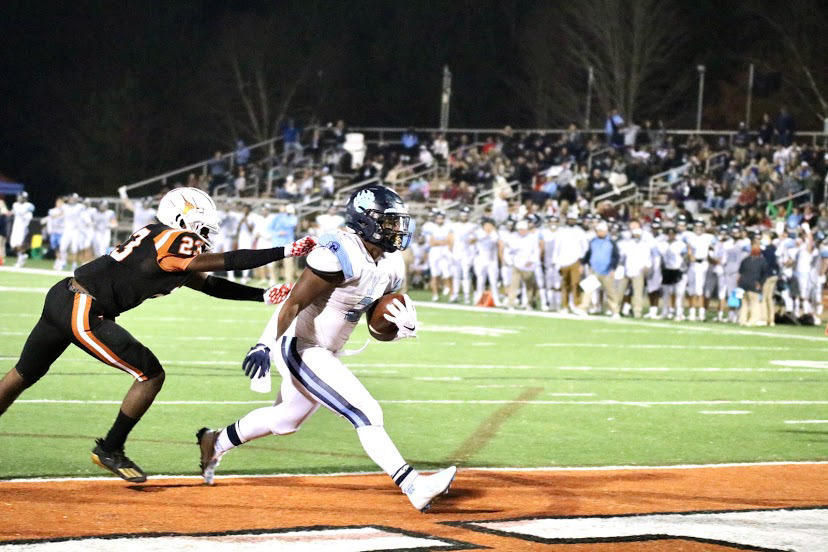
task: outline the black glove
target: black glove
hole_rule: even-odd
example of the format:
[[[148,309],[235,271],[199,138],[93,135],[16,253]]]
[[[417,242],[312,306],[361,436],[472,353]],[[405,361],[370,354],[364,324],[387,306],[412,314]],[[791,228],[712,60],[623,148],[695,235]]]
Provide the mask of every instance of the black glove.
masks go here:
[[[242,367],[245,374],[253,380],[258,375],[262,376],[266,375],[270,368],[270,348],[263,344],[259,343],[250,349],[245,358]]]

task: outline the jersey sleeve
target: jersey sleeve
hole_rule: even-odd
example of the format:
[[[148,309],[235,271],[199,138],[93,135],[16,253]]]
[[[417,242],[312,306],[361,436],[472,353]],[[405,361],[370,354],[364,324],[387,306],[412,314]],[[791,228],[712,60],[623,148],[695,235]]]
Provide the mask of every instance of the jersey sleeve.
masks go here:
[[[306,259],[309,267],[316,272],[327,273],[337,273],[341,271],[346,282],[354,278],[354,272],[352,263],[345,246],[340,236],[335,233],[326,233],[321,236],[318,241],[319,246],[311,252]]]
[[[157,254],[157,262],[164,271],[171,272],[185,271],[194,258],[203,252],[204,241],[197,234],[190,232],[170,230],[158,235],[154,240]]]

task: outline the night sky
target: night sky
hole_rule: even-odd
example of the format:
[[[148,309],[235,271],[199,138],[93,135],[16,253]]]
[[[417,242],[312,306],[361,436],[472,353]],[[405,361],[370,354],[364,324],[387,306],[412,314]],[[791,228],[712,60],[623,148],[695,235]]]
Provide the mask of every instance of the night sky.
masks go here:
[[[59,193],[113,194],[117,186],[208,157],[216,148],[227,149],[237,137],[255,141],[238,100],[226,51],[249,52],[243,63],[257,61],[279,95],[301,76],[301,82],[285,112],[304,125],[343,118],[351,125],[402,126],[437,126],[442,67],[448,63],[454,75],[451,121],[453,127],[529,127],[539,122],[521,89],[534,62],[526,47],[540,7],[550,10],[549,56],[558,56],[565,67],[568,45],[556,26],[566,24],[555,10],[578,2],[513,0],[290,2],[183,0],[172,2],[61,2],[5,0],[0,12],[0,173],[25,183],[38,199],[48,201]],[[775,113],[783,102],[793,110],[800,128],[822,129],[819,119],[803,100],[795,71],[786,64],[780,37],[755,13],[802,4],[818,8],[806,17],[819,23],[825,16],[824,2],[727,2],[700,0],[675,3],[682,39],[677,62],[657,69],[669,80],[688,79],[687,90],[665,112],[647,113],[645,105],[640,116],[663,118],[670,126],[690,128],[694,125],[696,63],[707,64],[704,127],[733,128],[744,115],[744,91],[748,63],[756,61],[763,88],[755,100],[754,121],[765,110]],[[584,115],[557,108],[546,123],[557,126]],[[824,56],[809,60],[823,84],[828,73]],[[560,79],[585,82],[585,71],[571,65]],[[592,126],[601,126],[603,114],[595,111]]]

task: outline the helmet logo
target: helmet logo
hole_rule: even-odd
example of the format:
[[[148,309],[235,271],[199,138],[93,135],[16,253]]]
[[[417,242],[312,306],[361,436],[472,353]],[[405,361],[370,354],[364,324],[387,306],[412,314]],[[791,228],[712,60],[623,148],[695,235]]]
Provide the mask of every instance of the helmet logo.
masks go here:
[[[355,208],[359,211],[363,212],[367,210],[373,206],[375,202],[375,197],[374,193],[370,190],[365,190],[359,191],[354,198],[353,204]]]
[[[184,198],[184,206],[181,211],[181,215],[186,215],[190,210],[196,209],[196,206],[188,200]]]

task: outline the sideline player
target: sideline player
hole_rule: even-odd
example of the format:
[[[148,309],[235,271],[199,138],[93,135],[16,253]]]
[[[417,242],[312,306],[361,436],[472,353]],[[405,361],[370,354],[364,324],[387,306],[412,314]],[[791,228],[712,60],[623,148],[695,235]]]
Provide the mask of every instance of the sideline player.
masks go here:
[[[33,204],[28,201],[28,193],[24,191],[17,195],[17,200],[13,205],[11,211],[13,218],[12,228],[9,243],[10,247],[17,253],[16,267],[22,267],[28,257],[26,239],[29,232],[29,225],[33,217],[34,209]],[[1,252],[4,256],[5,251]]]
[[[285,435],[293,433],[322,405],[345,418],[355,427],[359,439],[368,456],[389,475],[418,510],[425,511],[436,496],[447,491],[456,473],[453,466],[430,476],[422,476],[405,462],[383,427],[383,412],[377,401],[339,359],[339,355],[363,313],[370,312],[373,304],[382,296],[400,289],[404,270],[400,252],[408,246],[411,238],[407,208],[395,192],[381,185],[368,185],[357,189],[348,202],[346,224],[349,230],[339,230],[320,236],[320,245],[307,256],[307,265],[280,311],[273,316],[258,344],[250,350],[245,360],[245,372],[252,378],[269,369],[272,356],[283,379],[275,405],[254,410],[222,430],[201,429],[197,434],[201,455],[201,468],[205,483],[212,484],[214,473],[224,453],[248,441],[269,435]],[[395,339],[416,337],[416,312],[410,299],[404,295],[405,302],[396,301],[389,306],[386,318],[398,327]]]
[[[0,380],[0,416],[23,391],[37,382],[71,343],[90,355],[133,376],[136,380],[126,394],[115,422],[105,438],[97,440],[91,456],[94,462],[130,482],[144,482],[146,474],[124,454],[124,444],[130,432],[150,406],[163,385],[165,374],[159,361],[151,351],[115,322],[117,316],[140,305],[146,299],[168,294],[183,285],[217,298],[275,303],[283,299],[286,288],[261,289],[237,284],[203,273],[209,271],[251,268],[292,256],[306,254],[315,243],[312,238],[305,238],[287,247],[256,251],[240,250],[221,254],[202,252],[211,248],[210,234],[217,231],[219,224],[218,214],[211,197],[197,189],[179,188],[166,194],[159,205],[158,222],[140,229],[111,252],[77,269],[73,277],[61,280],[48,291],[41,316],[26,342],[17,365]]]

